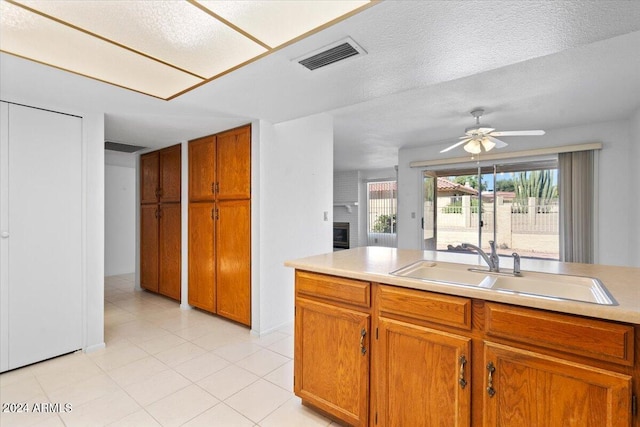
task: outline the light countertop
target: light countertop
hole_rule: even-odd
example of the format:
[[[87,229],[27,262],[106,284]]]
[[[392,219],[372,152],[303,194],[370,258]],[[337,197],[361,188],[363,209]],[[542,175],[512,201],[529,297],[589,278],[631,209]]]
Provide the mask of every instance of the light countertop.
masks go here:
[[[556,300],[501,292],[495,290],[470,287],[462,287],[390,275],[389,273],[416,261],[425,260],[485,267],[487,266],[477,254],[468,254],[413,250],[404,250],[382,247],[360,247],[352,249],[287,261],[284,265],[297,269],[404,287],[511,304],[624,322],[640,325],[640,268],[571,263],[564,263],[553,261],[522,259],[521,268],[523,272],[530,271],[557,274],[566,274],[599,278],[619,305],[612,306],[565,300],[560,301]],[[501,268],[512,268],[511,258],[501,257]]]

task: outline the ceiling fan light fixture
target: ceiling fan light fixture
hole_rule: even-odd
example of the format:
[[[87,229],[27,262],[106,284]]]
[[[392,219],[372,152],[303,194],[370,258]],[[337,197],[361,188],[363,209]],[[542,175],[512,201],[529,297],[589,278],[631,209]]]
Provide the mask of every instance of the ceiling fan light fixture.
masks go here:
[[[466,151],[472,154],[480,154],[482,150],[481,147],[480,143],[476,140],[472,140],[463,147],[465,151]]]
[[[442,153],[447,152],[463,144],[463,149],[472,154],[479,154],[483,151],[487,152],[495,148],[498,149],[506,147],[507,143],[495,137],[498,136],[538,136],[546,134],[543,130],[509,131],[496,131],[491,125],[484,123],[480,124],[480,118],[484,112],[480,107],[471,111],[472,116],[476,119],[475,125],[465,128],[465,135],[459,138],[460,141],[440,151]]]
[[[496,143],[492,141],[487,138],[483,138],[481,141],[482,146],[484,149],[486,153],[496,147]]]

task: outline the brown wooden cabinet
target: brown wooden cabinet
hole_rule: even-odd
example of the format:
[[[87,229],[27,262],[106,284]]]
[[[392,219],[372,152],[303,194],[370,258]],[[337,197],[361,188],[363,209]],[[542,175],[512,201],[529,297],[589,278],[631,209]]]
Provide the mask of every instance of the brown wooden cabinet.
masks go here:
[[[638,417],[633,415],[633,394],[639,380],[640,364],[636,357],[640,343],[640,328],[633,325],[453,296],[301,271],[296,271],[296,316],[295,320],[294,391],[305,402],[350,425],[366,425],[367,421],[353,408],[369,406],[368,426],[603,426],[610,427],[639,425]],[[371,344],[365,339],[370,361],[356,367],[351,350],[357,327],[365,328],[371,322]],[[364,395],[365,386],[358,386],[361,375],[368,376],[372,389]],[[350,370],[350,375],[342,373],[342,368]]]
[[[251,163],[250,155],[251,131],[250,125],[189,142],[189,304],[249,326],[251,325],[251,201],[250,197]]]
[[[215,230],[216,264],[216,310],[217,314],[246,325],[250,325],[251,313],[251,248],[250,229],[251,225],[250,206],[250,200],[230,200],[218,202],[217,206]]]
[[[470,353],[470,339],[407,323],[385,318],[379,320],[378,333],[379,339],[376,343],[376,359],[379,365],[379,372],[376,383],[381,397],[377,402],[378,424],[388,426],[433,426],[437,425],[458,426],[469,426],[471,413],[468,360]]]
[[[334,417],[354,426],[366,426],[368,422],[368,409],[370,349],[370,329],[371,315],[368,307],[370,287],[370,283],[300,272],[296,273],[294,391],[302,400]]]
[[[189,285],[189,304],[211,312],[216,312],[216,287],[211,285],[216,283],[215,253],[215,203],[189,203],[189,230],[198,230],[189,234],[189,267],[188,271]]]
[[[629,427],[631,423],[631,376],[584,365],[539,353],[487,342],[485,346],[485,354],[483,365],[486,369],[485,373],[483,402],[484,426],[530,426],[534,425],[580,427]]]
[[[140,203],[145,204],[154,203],[158,203],[159,190],[160,186],[160,167],[159,160],[160,156],[158,151],[140,155],[140,169],[141,173],[140,178]]]
[[[155,204],[140,205],[140,284],[143,288],[154,292],[158,292],[158,269],[159,261],[158,256],[159,252],[158,211],[158,206]]]
[[[159,293],[174,299],[180,300],[181,244],[181,205],[176,203],[154,204],[141,205],[141,247],[140,252],[141,258],[140,281],[141,287],[150,291]]]
[[[210,201],[215,201],[216,171],[216,135],[201,138],[189,142],[189,202]]]
[[[159,151],[159,168],[160,174],[159,181],[160,183],[158,191],[160,203],[169,203],[174,202],[179,203],[181,200],[181,145],[176,145]]]
[[[181,163],[181,148],[179,144],[171,147],[142,155],[140,160],[140,284],[144,289],[164,295],[180,301],[181,285]]]
[[[250,125],[240,128],[221,133],[217,135],[217,150],[216,154],[217,164],[217,182],[216,195],[218,200],[250,199],[251,141]]]
[[[159,275],[158,292],[175,300],[180,300],[181,286],[181,205],[178,203],[167,203],[159,205]]]
[[[469,426],[471,418],[471,339],[468,335],[471,328],[470,315],[472,302],[468,299],[382,285],[376,285],[376,310],[374,314],[374,323],[376,330],[376,340],[372,348],[376,385],[372,391],[372,416],[383,426],[440,426]],[[447,328],[453,326],[460,329],[459,334],[439,330],[443,326]]]
[[[524,425],[601,426],[605,427],[630,426],[632,422],[632,378],[635,361],[634,348],[634,326],[495,303],[484,303],[484,311],[483,375],[482,412],[485,426]]]

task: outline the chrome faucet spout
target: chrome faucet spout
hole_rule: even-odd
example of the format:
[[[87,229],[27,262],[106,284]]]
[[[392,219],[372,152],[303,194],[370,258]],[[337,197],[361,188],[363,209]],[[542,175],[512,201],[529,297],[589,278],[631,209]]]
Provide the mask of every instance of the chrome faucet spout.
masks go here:
[[[490,240],[489,242],[491,249],[491,254],[489,255],[485,252],[479,247],[475,245],[468,243],[462,243],[461,247],[464,249],[472,249],[478,253],[482,257],[489,267],[489,270],[493,272],[499,272],[499,257],[496,251],[495,242]]]
[[[516,275],[516,276],[521,274],[520,265],[520,257],[518,253],[514,252],[513,253],[512,255],[514,260],[513,274]]]

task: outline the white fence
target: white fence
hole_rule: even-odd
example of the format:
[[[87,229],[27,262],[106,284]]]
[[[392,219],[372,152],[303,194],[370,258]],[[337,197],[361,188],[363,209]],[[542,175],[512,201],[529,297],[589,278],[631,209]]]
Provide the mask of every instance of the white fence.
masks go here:
[[[439,204],[437,216],[438,244],[438,249],[447,249],[448,245],[456,246],[463,242],[477,242],[479,221],[482,220],[482,231],[484,235],[493,235],[495,224],[497,245],[506,253],[510,251],[518,251],[526,255],[553,258],[557,258],[559,250],[559,214],[557,200],[552,204],[538,205],[535,198],[529,198],[526,207],[504,202],[498,198],[496,209],[497,218],[494,218],[494,203],[482,202],[482,214],[480,219],[477,205],[472,204],[470,196],[462,196],[462,204],[454,206],[442,206],[447,199],[439,199]],[[482,238],[485,244],[489,239]]]

